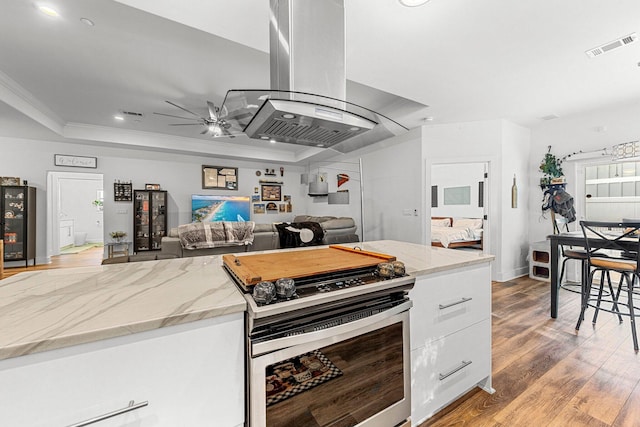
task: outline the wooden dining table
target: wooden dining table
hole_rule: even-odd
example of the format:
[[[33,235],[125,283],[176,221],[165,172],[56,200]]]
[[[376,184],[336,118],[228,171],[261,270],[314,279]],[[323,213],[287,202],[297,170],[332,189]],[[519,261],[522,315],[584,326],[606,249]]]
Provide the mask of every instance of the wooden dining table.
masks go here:
[[[586,244],[582,231],[573,231],[546,236],[550,243],[550,314],[552,318],[557,318],[558,314],[559,294],[560,285],[559,278],[560,247],[561,245],[581,248],[585,248]],[[632,251],[638,250],[639,242],[637,238],[630,238],[626,239],[621,239],[618,241],[620,245]],[[594,237],[589,239],[589,244],[590,248],[601,248],[608,243],[594,235]]]

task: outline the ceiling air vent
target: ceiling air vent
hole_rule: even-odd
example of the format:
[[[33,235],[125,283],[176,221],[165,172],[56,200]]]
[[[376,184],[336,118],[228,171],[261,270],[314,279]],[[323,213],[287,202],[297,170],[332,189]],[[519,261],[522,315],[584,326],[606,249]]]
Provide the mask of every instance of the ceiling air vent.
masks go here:
[[[591,49],[585,52],[589,57],[593,58],[601,55],[615,49],[632,43],[637,41],[638,37],[636,33],[632,33],[632,34],[625,36],[600,46]]]

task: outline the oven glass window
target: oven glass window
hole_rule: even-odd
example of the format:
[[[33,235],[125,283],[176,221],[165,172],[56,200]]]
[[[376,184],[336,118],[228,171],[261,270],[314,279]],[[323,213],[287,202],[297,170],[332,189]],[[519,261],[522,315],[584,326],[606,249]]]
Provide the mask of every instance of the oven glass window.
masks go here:
[[[267,426],[336,426],[345,427],[357,424],[404,398],[403,345],[402,322],[380,329],[267,366],[265,374],[266,382]]]

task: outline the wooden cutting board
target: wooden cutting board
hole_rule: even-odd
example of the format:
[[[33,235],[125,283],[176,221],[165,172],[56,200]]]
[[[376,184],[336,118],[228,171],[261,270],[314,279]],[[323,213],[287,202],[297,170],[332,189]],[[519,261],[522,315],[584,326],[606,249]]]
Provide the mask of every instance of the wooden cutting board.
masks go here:
[[[223,263],[242,283],[247,288],[261,281],[273,281],[285,277],[294,279],[319,274],[373,266],[383,262],[396,261],[395,257],[390,255],[353,249],[339,246],[331,246],[325,248],[297,251],[282,251],[263,254],[247,255],[223,255]]]

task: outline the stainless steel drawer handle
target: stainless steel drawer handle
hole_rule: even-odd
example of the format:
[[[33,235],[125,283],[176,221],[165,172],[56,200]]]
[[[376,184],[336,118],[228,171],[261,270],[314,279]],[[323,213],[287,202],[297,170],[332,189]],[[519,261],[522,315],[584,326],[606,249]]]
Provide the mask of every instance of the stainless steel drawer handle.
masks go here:
[[[450,371],[444,374],[439,374],[439,380],[443,380],[447,378],[457,372],[461,370],[472,363],[472,361],[462,361],[462,363],[458,366]]]
[[[143,407],[148,406],[148,401],[141,402],[136,404],[132,399],[127,407],[116,410],[78,423],[67,426],[70,427],[81,427],[96,423],[128,412],[139,409]]]
[[[467,302],[472,300],[474,298],[464,298],[464,297],[460,300],[449,304],[443,305],[444,304],[439,304],[439,309],[444,309],[460,304]]]

